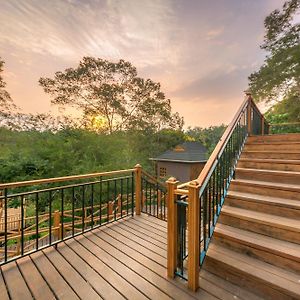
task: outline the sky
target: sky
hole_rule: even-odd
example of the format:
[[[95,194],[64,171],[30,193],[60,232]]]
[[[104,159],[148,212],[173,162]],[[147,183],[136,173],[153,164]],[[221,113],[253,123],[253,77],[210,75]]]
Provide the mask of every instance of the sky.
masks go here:
[[[203,127],[229,123],[242,102],[248,85],[248,76],[259,68],[266,54],[259,48],[264,36],[264,18],[274,9],[282,7],[284,0],[0,0],[0,55],[5,62],[4,77],[7,83],[6,88],[18,106],[25,112],[58,112],[50,103],[50,98],[38,84],[39,77],[52,77],[56,71],[62,71],[69,67],[76,67],[83,56],[93,56],[115,61],[122,58],[131,62],[138,70],[138,75],[161,83],[162,90],[171,101],[172,107],[184,117],[185,126],[198,126]]]

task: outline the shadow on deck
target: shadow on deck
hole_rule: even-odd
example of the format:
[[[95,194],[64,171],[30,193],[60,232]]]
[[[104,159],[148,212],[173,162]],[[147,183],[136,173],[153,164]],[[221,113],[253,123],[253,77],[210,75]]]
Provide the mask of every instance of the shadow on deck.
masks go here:
[[[167,250],[167,223],[156,218],[143,214],[142,215],[128,218],[102,227],[58,244],[57,248],[51,247],[9,263],[1,267],[0,282],[0,299],[62,299],[183,299],[250,299],[251,295],[247,292],[204,270],[200,274],[200,288],[196,294],[186,289],[186,282],[180,279],[173,280],[166,278]]]

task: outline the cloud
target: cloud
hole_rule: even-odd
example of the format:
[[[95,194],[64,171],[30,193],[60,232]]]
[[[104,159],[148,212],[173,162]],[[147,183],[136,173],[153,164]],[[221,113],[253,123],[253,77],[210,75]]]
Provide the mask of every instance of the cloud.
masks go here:
[[[224,31],[224,27],[220,27],[222,28],[217,28],[210,30],[206,33],[206,40],[212,40],[220,36]]]
[[[42,55],[49,55],[69,61],[75,60],[84,55],[100,56],[108,58],[132,57],[133,52],[135,59],[141,66],[157,64],[165,60],[176,64],[176,52],[169,48],[171,32],[175,27],[172,5],[170,0],[160,1],[140,1],[136,0],[126,1],[60,1],[56,0],[48,1],[20,1],[12,0],[0,4],[0,18],[3,24],[0,28],[1,39],[0,46],[4,44],[25,51]],[[150,51],[153,55],[149,56]]]

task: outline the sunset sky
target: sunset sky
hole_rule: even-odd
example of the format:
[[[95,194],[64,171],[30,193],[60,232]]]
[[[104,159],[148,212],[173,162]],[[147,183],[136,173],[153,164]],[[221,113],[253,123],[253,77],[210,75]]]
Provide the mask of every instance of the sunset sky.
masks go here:
[[[75,67],[83,56],[93,56],[116,61],[121,58],[128,60],[137,67],[140,76],[150,78],[161,83],[166,96],[171,99],[174,110],[184,116],[186,126],[208,126],[229,122],[243,99],[243,92],[247,87],[247,76],[259,67],[263,61],[265,54],[259,47],[264,35],[263,19],[273,10],[282,6],[284,0],[124,0],[0,0],[0,55],[5,62],[5,79],[7,83],[7,89],[18,106],[25,112],[48,112],[51,108],[50,99],[38,84],[38,79],[42,76],[52,77],[55,71],[61,71],[68,67]]]

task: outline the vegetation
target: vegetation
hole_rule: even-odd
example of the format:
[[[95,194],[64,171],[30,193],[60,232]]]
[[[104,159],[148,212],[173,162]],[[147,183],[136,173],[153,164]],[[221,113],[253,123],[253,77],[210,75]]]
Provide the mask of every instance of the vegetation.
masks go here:
[[[278,10],[273,11],[265,20],[265,29],[266,31],[263,44],[262,43],[261,48],[268,52],[264,63],[257,72],[250,75],[249,79],[250,83],[250,87],[255,99],[259,101],[275,102],[267,114],[269,121],[274,122],[300,122],[300,53],[299,49],[300,45],[300,24],[295,21],[295,16],[299,13],[300,7],[300,0],[288,0],[283,6],[282,11]]]
[[[183,120],[178,113],[172,114],[171,109],[170,100],[166,98],[160,88],[160,84],[154,82],[150,79],[145,79],[138,77],[136,68],[129,62],[122,60],[116,63],[98,58],[88,57],[84,57],[77,68],[69,68],[62,72],[55,72],[54,79],[46,78],[42,78],[38,81],[44,89],[44,91],[52,96],[52,103],[63,107],[70,106],[80,110],[87,125],[102,132],[107,132],[112,133],[116,131],[132,129],[139,130],[151,129],[156,131],[165,128],[181,129],[183,125]]]

